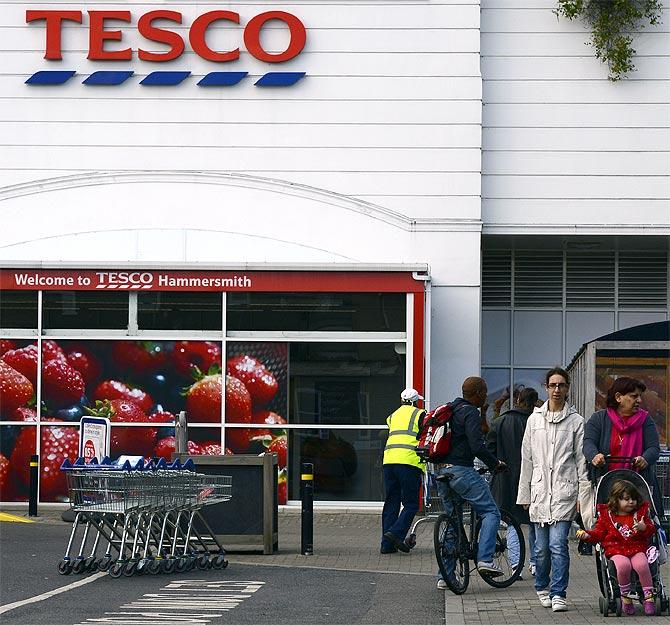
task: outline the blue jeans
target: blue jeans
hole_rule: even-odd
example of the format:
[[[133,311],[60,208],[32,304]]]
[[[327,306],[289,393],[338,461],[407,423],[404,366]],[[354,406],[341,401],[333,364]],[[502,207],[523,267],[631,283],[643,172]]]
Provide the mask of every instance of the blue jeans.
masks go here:
[[[555,596],[566,597],[569,578],[569,568],[570,562],[568,544],[568,536],[571,525],[570,521],[560,521],[550,524],[535,524],[536,536],[535,546],[536,566],[535,587],[537,591],[549,589],[551,597]]]
[[[523,537],[518,536],[517,532],[508,527],[507,534],[507,541],[510,564],[514,567],[519,563],[520,555],[520,546],[519,541]],[[528,533],[528,546],[529,564],[534,565],[536,561],[535,554],[535,527],[533,523],[530,523]]]
[[[445,510],[448,514],[452,512],[452,505],[449,494],[450,489],[468,501],[481,519],[481,527],[479,537],[477,562],[491,562],[495,550],[497,533],[500,522],[500,512],[492,496],[488,485],[481,475],[472,467],[452,466],[440,470],[438,475],[449,474],[453,476],[448,486],[444,482],[437,481],[437,489],[444,502]]]
[[[410,528],[412,522],[419,508],[419,501],[421,490],[422,470],[414,466],[402,464],[385,464],[383,468],[385,495],[385,501],[382,513],[382,533],[391,532],[400,540],[404,540]],[[393,547],[382,535],[381,548],[387,548]],[[402,503],[402,513],[400,510]]]

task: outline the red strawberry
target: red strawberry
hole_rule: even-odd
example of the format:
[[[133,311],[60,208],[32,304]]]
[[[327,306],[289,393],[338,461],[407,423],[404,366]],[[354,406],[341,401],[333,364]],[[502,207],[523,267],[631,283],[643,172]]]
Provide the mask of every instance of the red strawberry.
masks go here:
[[[9,491],[9,482],[10,462],[4,455],[0,454],[0,501],[8,501],[10,500],[8,495]]]
[[[121,371],[130,372],[141,376],[150,373],[154,372],[161,368],[165,363],[167,356],[160,343],[149,342],[119,341],[115,343],[112,352],[112,359],[117,368]]]
[[[10,415],[9,420],[16,421],[30,422],[37,420],[37,415],[36,410],[26,407],[19,407]]]
[[[36,345],[30,345],[25,347],[8,351],[2,356],[2,360],[21,373],[30,380],[35,387],[37,383],[38,350]]]
[[[287,484],[289,483],[286,480],[278,482],[278,505],[285,505],[287,502]]]
[[[54,359],[66,362],[67,359],[63,350],[55,341],[51,340],[42,340],[42,356],[43,362],[47,362]]]
[[[284,434],[283,436],[279,436],[273,439],[267,449],[267,453],[278,453],[278,466],[280,470],[287,466],[287,438]]]
[[[213,374],[204,376],[195,382],[186,392],[186,408],[189,421],[195,422],[220,423],[221,417],[222,383],[222,374]]]
[[[247,428],[226,428],[225,435],[227,444],[233,449],[235,453],[245,453],[249,448],[253,438],[263,435],[259,430]]]
[[[112,426],[111,441],[111,450],[113,454],[139,455],[148,456],[154,447],[157,431],[155,427],[124,427]],[[149,423],[149,417],[137,404],[132,401],[124,399],[112,399],[114,400],[97,401],[95,410],[88,409],[89,413],[95,416],[107,417],[113,422],[136,423]]]
[[[206,441],[199,444],[199,455],[221,455],[221,448],[220,443],[212,441]]]
[[[227,364],[227,373],[236,377],[242,381],[249,391],[255,406],[260,406],[267,405],[274,397],[278,389],[278,384],[276,379],[272,373],[258,360],[248,355],[244,354],[228,359]]]
[[[134,402],[145,412],[149,411],[154,403],[150,395],[139,388],[131,388],[122,382],[115,380],[107,380],[100,383],[93,392],[92,397],[93,400],[118,399],[126,399]]]
[[[172,358],[175,370],[184,377],[190,378],[194,368],[204,371],[208,371],[213,365],[217,365],[221,366],[221,349],[218,343],[207,341],[181,341],[176,343],[172,354]]]
[[[55,359],[49,361],[43,366],[42,375],[42,396],[52,409],[69,406],[80,400],[85,391],[85,386],[84,381],[80,373],[65,360],[59,360]]]
[[[73,461],[78,457],[79,437],[78,429],[74,427],[67,427],[41,427],[40,493],[41,499],[53,501],[68,494],[65,473],[60,471],[60,467],[65,457]],[[17,439],[11,458],[11,472],[18,484],[26,488],[29,483],[29,468],[30,456],[35,453],[36,443],[36,436],[35,427],[23,427]],[[42,421],[53,421],[51,418]]]
[[[173,413],[167,411],[159,410],[149,415],[148,419],[150,422],[161,423],[171,423],[176,422],[177,419]]]
[[[252,412],[252,423],[262,424],[277,425],[285,424],[288,422],[282,417],[274,412],[266,410]],[[256,436],[273,435],[278,435],[284,432],[283,430],[262,428],[255,430],[257,432]]]
[[[15,342],[7,339],[0,339],[0,356],[4,355],[7,351],[12,350],[17,348]]]
[[[12,412],[17,408],[26,404],[33,396],[33,386],[29,379],[0,359],[0,411],[3,414],[8,414]]]
[[[229,375],[228,375],[226,377],[226,420],[235,423],[249,423],[251,420],[251,397],[245,385],[237,378]]]
[[[79,371],[87,386],[92,384],[100,377],[102,369],[101,363],[98,359],[91,351],[84,347],[79,346],[68,349],[66,356],[68,363],[78,371]]]

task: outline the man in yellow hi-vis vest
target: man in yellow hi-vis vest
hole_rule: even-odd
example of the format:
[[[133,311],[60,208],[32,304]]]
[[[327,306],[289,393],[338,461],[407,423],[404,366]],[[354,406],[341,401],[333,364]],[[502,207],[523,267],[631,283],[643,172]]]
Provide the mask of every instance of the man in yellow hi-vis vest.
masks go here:
[[[389,433],[384,452],[383,467],[385,494],[385,501],[382,514],[382,536],[380,553],[385,554],[394,553],[399,550],[406,553],[410,551],[410,547],[404,541],[415,515],[418,510],[422,478],[425,464],[416,454],[417,437],[426,412],[415,404],[424,398],[413,388],[407,388],[401,394],[402,405],[387,418]]]

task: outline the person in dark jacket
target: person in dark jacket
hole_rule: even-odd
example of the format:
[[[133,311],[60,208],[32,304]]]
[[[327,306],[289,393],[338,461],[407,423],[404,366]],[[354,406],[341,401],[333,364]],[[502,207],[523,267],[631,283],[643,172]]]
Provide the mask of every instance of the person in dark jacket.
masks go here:
[[[609,470],[620,468],[631,468],[643,477],[652,490],[652,499],[658,515],[664,516],[662,497],[655,473],[655,466],[660,456],[660,445],[658,431],[652,417],[641,407],[642,395],[646,389],[645,384],[634,378],[621,376],[614,381],[607,394],[607,409],[595,412],[590,418],[585,426],[583,452],[590,467],[592,479],[598,476],[596,469]],[[632,465],[606,461],[607,455],[633,458]]]
[[[506,465],[499,461],[486,447],[482,430],[480,408],[485,404],[488,392],[486,383],[481,377],[469,377],[463,382],[462,389],[463,398],[456,398],[451,404],[453,413],[450,422],[452,431],[451,450],[442,463],[436,466],[438,491],[444,502],[445,511],[451,512],[450,489],[456,492],[475,509],[481,520],[477,559],[477,568],[488,575],[494,577],[502,574],[500,567],[493,561],[493,557],[500,520],[500,513],[485,480],[474,468],[474,457],[479,458],[492,472],[504,470]],[[447,475],[452,476],[448,485],[438,478]],[[443,588],[444,581],[438,579],[438,587]]]
[[[528,536],[529,550],[529,570],[531,575],[535,576],[535,556],[534,552],[535,534],[534,525],[530,523],[528,511],[523,507],[516,504],[521,468],[521,447],[528,417],[533,411],[538,398],[538,392],[531,388],[525,388],[518,394],[515,408],[507,411],[494,421],[486,439],[487,448],[509,467],[507,472],[495,474],[492,479],[491,486],[492,495],[497,505],[511,513],[519,522],[529,526]],[[514,551],[513,544],[509,544],[510,557],[513,564]]]

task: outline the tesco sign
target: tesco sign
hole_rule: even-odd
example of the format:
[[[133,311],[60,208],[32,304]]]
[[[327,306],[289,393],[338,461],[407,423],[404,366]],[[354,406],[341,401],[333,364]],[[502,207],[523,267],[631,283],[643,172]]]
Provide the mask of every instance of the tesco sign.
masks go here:
[[[87,10],[89,42],[87,59],[97,61],[130,61],[135,53],[140,60],[159,62],[173,61],[184,53],[185,41],[179,33],[165,26],[165,21],[181,26],[183,19],[181,12],[163,9],[146,12],[137,19],[137,31],[147,41],[166,45],[168,49],[162,52],[156,52],[139,48],[133,51],[130,47],[112,50],[106,49],[106,42],[123,42],[123,30],[118,28],[118,22],[132,23],[131,12],[126,10]],[[256,59],[270,63],[279,63],[291,60],[301,53],[306,43],[306,29],[300,19],[291,13],[276,10],[261,13],[251,18],[243,28],[242,38],[247,51]],[[209,27],[216,22],[228,22],[240,25],[240,13],[227,10],[215,10],[199,15],[190,26],[187,37],[192,50],[202,59],[219,63],[234,61],[240,57],[240,47],[223,51],[214,50],[207,45],[206,37]],[[46,40],[44,58],[48,60],[62,60],[61,35],[63,22],[83,23],[83,11],[57,9],[53,10],[26,10],[26,23],[45,22]],[[260,37],[262,28],[270,21],[283,22],[288,28],[290,36],[288,47],[283,52],[275,53],[266,51],[261,44]]]

